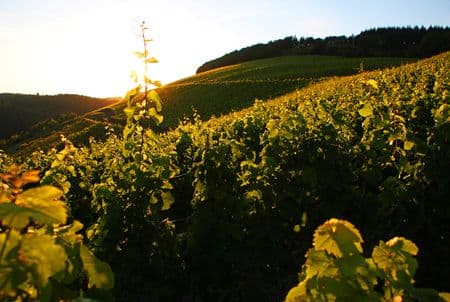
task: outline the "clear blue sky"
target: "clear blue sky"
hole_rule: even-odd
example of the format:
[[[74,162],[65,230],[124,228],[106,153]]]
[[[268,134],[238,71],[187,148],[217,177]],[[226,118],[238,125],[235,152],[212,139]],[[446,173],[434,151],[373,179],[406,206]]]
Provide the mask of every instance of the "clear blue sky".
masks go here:
[[[130,87],[129,72],[136,67],[131,53],[139,48],[137,36],[139,20],[145,20],[150,28],[150,34],[154,41],[151,50],[160,61],[149,73],[166,83],[194,74],[197,67],[206,61],[222,55],[230,51],[261,42],[282,38],[289,35],[323,37],[331,35],[350,35],[374,27],[418,25],[433,25],[450,26],[450,0],[378,0],[374,1],[354,0],[299,0],[275,1],[232,0],[222,1],[191,0],[185,1],[151,0],[0,0],[0,92],[43,93],[47,94],[64,93],[77,93],[95,96],[121,95]]]

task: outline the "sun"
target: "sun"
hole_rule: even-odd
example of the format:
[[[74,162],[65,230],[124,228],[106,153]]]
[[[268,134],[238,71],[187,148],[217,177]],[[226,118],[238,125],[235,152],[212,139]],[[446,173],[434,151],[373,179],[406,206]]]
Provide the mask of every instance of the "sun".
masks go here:
[[[134,85],[129,76],[132,70],[139,72],[140,66],[133,54],[142,47],[139,37],[139,23],[144,19],[149,27],[149,37],[154,40],[149,46],[150,54],[159,60],[159,64],[151,64],[148,76],[165,84],[192,74],[195,70],[190,61],[196,54],[192,47],[202,47],[191,43],[190,37],[180,36],[180,28],[189,28],[190,24],[175,12],[171,12],[158,1],[142,1],[130,3],[123,1],[93,1],[88,10],[82,10],[81,6],[68,3],[60,7],[57,15],[50,14],[45,18],[33,19],[23,28],[19,27],[9,30],[0,31],[0,40],[5,42],[9,47],[0,48],[0,55],[9,59],[3,66],[9,76],[2,78],[0,89],[13,92],[49,94],[70,93],[99,97],[122,96]],[[170,22],[166,17],[170,15]]]

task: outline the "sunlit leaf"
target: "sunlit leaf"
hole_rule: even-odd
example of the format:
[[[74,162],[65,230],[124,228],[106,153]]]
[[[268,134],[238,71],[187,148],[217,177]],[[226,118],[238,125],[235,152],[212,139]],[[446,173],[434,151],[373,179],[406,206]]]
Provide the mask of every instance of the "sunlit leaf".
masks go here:
[[[19,251],[21,261],[31,272],[34,278],[38,281],[41,286],[45,286],[47,283],[49,278],[65,270],[67,257],[64,248],[56,244],[53,236],[41,234],[26,234],[23,238],[21,247]]]
[[[127,117],[129,117],[133,115],[135,111],[135,108],[131,107],[128,107],[124,108],[124,113],[125,113]]]
[[[159,96],[157,92],[154,90],[148,91],[147,98],[155,103],[155,105],[157,112],[161,112],[162,110],[162,101]]]
[[[66,204],[62,201],[58,199],[62,197],[63,193],[62,191],[52,186],[40,186],[42,187],[33,188],[23,192],[17,196],[16,201],[16,205],[35,211],[45,216],[44,220],[38,222],[44,223],[48,223],[47,216],[54,223],[64,224],[66,222],[68,209]],[[41,219],[41,217],[34,216],[33,218],[37,219]]]
[[[411,241],[405,238],[401,237],[395,237],[387,242],[386,241],[386,245],[395,250],[400,250],[404,252],[406,252],[414,256],[417,255],[419,250],[417,246]]]
[[[135,96],[139,94],[143,86],[139,85],[134,88],[130,90],[125,94],[124,98],[125,102],[127,102],[129,103]]]
[[[83,266],[87,273],[89,281],[89,287],[95,287],[101,289],[109,289],[113,288],[114,284],[114,276],[110,267],[107,263],[101,261],[96,257],[82,244],[80,247],[80,256],[83,262]]]
[[[18,206],[12,203],[2,203],[0,206],[0,219],[3,225],[15,228],[16,229],[21,229],[28,225],[30,218],[35,216],[39,216],[39,214],[32,210],[27,209]],[[49,223],[53,223],[52,219]]]
[[[319,227],[317,229],[314,234],[313,244],[316,250],[323,250],[338,257],[342,257],[344,255],[348,255],[357,254],[362,252],[361,244],[363,240],[359,232],[352,224],[347,221],[332,218]]]
[[[159,142],[159,136],[155,134],[155,132],[153,130],[149,129],[148,128],[145,132],[145,136],[151,140],[151,142],[155,143]]]
[[[152,57],[148,58],[145,60],[145,63],[157,63],[159,62],[156,58]]]
[[[401,237],[396,237],[385,243],[382,240],[379,245],[375,247],[372,253],[372,258],[377,267],[384,271],[397,280],[399,272],[405,272],[412,278],[417,268],[417,261],[412,257],[418,253],[418,247],[411,241]]]
[[[146,54],[144,52],[136,51],[135,50],[134,54],[136,57],[140,59],[145,58]]]
[[[376,89],[378,89],[379,88],[378,83],[377,81],[373,79],[369,79],[369,80],[364,81],[364,83],[369,85]]]
[[[294,287],[290,290],[289,291],[286,297],[285,302],[305,302],[309,301],[307,297],[306,290],[305,282],[303,282]]]
[[[259,190],[252,190],[245,193],[245,197],[248,199],[258,200],[262,200],[262,192]]]
[[[151,107],[148,111],[149,116],[159,125],[163,122],[163,116],[159,114],[158,113],[155,108]]]
[[[332,258],[324,251],[319,251],[315,249],[311,249],[306,253],[307,259],[305,264],[306,270],[306,274],[307,278],[311,278],[316,275],[321,275],[323,274],[327,276],[336,276],[338,273],[337,267],[335,266]]]
[[[442,104],[434,113],[434,117],[436,121],[436,125],[439,126],[443,125],[444,124],[450,122],[450,105],[448,104]]]
[[[410,141],[405,141],[404,144],[404,149],[406,150],[410,150],[414,147],[414,143]]]
[[[26,191],[17,196],[15,204],[11,203],[4,203],[0,204],[0,219],[4,225],[7,225],[19,229],[23,228],[28,224],[30,219],[41,224],[63,224],[66,222],[68,209],[65,203],[59,199],[62,195],[62,191],[52,186],[42,186],[37,188],[33,188]]]
[[[175,201],[171,193],[167,191],[165,191],[161,193],[161,195],[163,202],[162,210],[166,210],[170,209],[171,206],[174,202]]]
[[[373,112],[371,107],[370,106],[366,106],[364,107],[358,111],[361,116],[364,117],[368,117],[373,115]]]

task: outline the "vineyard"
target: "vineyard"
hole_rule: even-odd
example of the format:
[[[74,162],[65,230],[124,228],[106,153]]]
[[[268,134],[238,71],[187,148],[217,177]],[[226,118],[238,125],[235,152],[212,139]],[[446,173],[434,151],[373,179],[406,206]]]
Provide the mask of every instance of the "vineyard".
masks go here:
[[[450,215],[448,204],[450,193],[450,52],[400,67],[328,79],[268,101],[258,101],[249,108],[205,121],[196,116],[193,122],[182,123],[174,130],[159,134],[152,131],[162,122],[160,97],[149,92],[152,108],[130,106],[138,91],[128,93],[127,122],[121,135],[110,132],[104,142],[91,141],[88,146],[76,146],[63,137],[64,149],[45,152],[37,151],[23,159],[0,153],[0,262],[0,297],[7,301],[27,301],[41,295],[43,301],[56,301],[80,296],[105,301],[277,301],[285,299],[289,301],[449,301],[449,295],[437,291],[449,291]],[[59,215],[48,210],[53,199]]]
[[[277,97],[319,81],[331,76],[336,76],[356,74],[361,68],[365,70],[396,66],[414,61],[416,59],[398,58],[350,58],[327,56],[289,56],[277,58],[259,60],[226,67],[199,74],[165,85],[157,90],[164,103],[163,109],[164,121],[156,130],[160,132],[175,128],[184,117],[191,118],[194,109],[203,120],[240,110],[251,106],[256,98],[264,100]],[[106,133],[104,129],[107,125],[120,131],[125,122],[123,111],[127,103],[123,102],[96,110],[75,118],[66,118],[57,122],[51,121],[51,126],[44,122],[35,126],[26,133],[18,136],[14,141],[10,139],[3,147],[9,151],[28,155],[34,150],[51,146],[58,146],[61,134],[70,139],[75,145],[87,143],[90,136],[100,139],[104,138]],[[34,110],[35,116],[39,113]]]

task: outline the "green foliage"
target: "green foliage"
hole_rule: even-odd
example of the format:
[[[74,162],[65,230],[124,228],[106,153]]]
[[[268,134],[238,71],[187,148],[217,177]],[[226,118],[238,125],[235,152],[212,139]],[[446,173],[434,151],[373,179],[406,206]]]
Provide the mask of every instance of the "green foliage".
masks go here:
[[[309,301],[448,301],[448,293],[439,293],[435,290],[414,288],[414,278],[417,262],[414,257],[418,252],[417,246],[409,240],[401,237],[395,237],[387,242],[380,241],[379,245],[374,248],[371,258],[364,258],[362,254],[362,238],[359,232],[349,221],[332,218],[317,228],[314,234],[313,247],[306,254],[306,262],[303,266],[299,279],[299,284],[290,290],[286,298],[286,302]]]
[[[77,146],[64,139],[62,149],[36,153],[24,159],[13,159],[0,155],[2,172],[13,161],[21,160],[25,168],[45,171],[40,185],[55,186],[64,192],[70,212],[69,218],[82,222],[87,245],[116,272],[115,298],[120,301],[160,300],[249,301],[280,300],[297,281],[297,270],[313,240],[314,250],[307,254],[306,275],[315,276],[307,283],[310,287],[323,286],[330,295],[365,297],[372,292],[385,300],[383,288],[390,288],[392,298],[403,289],[404,295],[433,297],[435,291],[417,290],[416,286],[448,291],[449,247],[447,243],[449,214],[447,200],[450,195],[450,127],[448,118],[450,54],[446,54],[394,69],[362,73],[356,76],[330,79],[273,100],[256,102],[251,108],[202,122],[196,115],[193,123],[183,123],[175,130],[159,134],[147,130],[156,122],[146,112],[152,108],[158,113],[158,101],[142,102],[145,96],[136,90],[130,93],[129,122],[126,134],[119,137],[111,131],[105,142],[91,140],[88,146]],[[314,228],[331,216],[351,221],[360,227],[367,249],[376,251],[371,262],[361,255],[362,238],[351,225],[331,221],[314,236]],[[400,233],[421,247],[416,268],[414,244],[401,238],[379,245],[379,238],[391,238]],[[416,284],[406,287],[415,274]],[[101,276],[90,283],[103,282]],[[317,299],[327,299],[316,291]]]
[[[160,115],[164,114],[164,120],[158,128],[153,129],[158,132],[162,130],[175,128],[185,117],[190,118],[194,109],[203,120],[253,106],[255,99],[267,100],[307,86],[331,76],[337,76],[354,74],[358,72],[358,67],[362,62],[367,71],[415,61],[415,59],[395,58],[349,58],[322,56],[288,56],[254,61],[227,67],[189,77],[163,86],[149,92],[152,96],[157,92],[163,100],[168,100],[160,112],[155,108]],[[57,124],[52,124],[51,128],[54,132],[42,129],[50,126],[45,124],[33,130],[32,134],[17,137],[17,141],[8,141],[5,146],[8,150],[17,152],[21,154],[29,154],[38,149],[47,149],[51,146],[64,147],[60,145],[60,134],[62,134],[76,145],[80,144],[87,145],[89,135],[99,140],[105,139],[106,133],[105,127],[113,128],[119,134],[126,122],[126,117],[123,113],[123,109],[129,105],[127,100],[131,95],[127,94],[124,100],[117,104],[93,111],[74,119],[66,120],[56,120]],[[143,90],[145,81],[150,87],[160,84],[154,80],[144,81],[145,75],[140,80],[135,72],[132,78],[138,80]]]
[[[314,239],[313,243],[316,250],[319,251],[325,251],[337,257],[341,257],[344,255],[353,255],[362,252],[361,244],[363,240],[357,229],[349,223],[345,221],[340,221],[335,219],[331,219],[318,228],[314,234]]]
[[[266,100],[280,96],[320,81],[327,77],[349,75],[357,73],[357,68],[362,61],[367,71],[391,66],[395,66],[414,61],[414,59],[396,58],[348,58],[328,56],[317,56],[307,55],[305,56],[289,56],[258,60],[243,63],[224,67],[195,75],[169,84],[159,89],[159,93],[163,99],[170,100],[165,107],[164,112],[166,121],[162,126],[166,128],[173,128],[184,115],[189,116],[194,107],[202,119],[208,119],[213,116],[217,116],[250,107],[256,100]]]
[[[67,224],[68,208],[63,200],[63,192],[52,186],[39,186],[23,190],[24,185],[39,182],[39,171],[31,170],[21,174],[17,166],[11,166],[8,173],[1,175],[0,188],[0,263],[0,299],[8,301],[55,301],[63,299],[76,297],[78,293],[69,289],[78,282],[88,281],[87,285],[79,288],[86,291],[91,288],[104,289],[111,289],[114,284],[114,278],[109,265],[97,259],[83,244],[83,237],[77,233],[82,229],[82,224],[75,220],[71,224]]]

